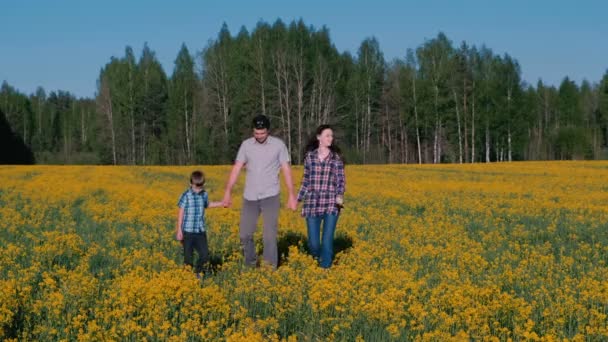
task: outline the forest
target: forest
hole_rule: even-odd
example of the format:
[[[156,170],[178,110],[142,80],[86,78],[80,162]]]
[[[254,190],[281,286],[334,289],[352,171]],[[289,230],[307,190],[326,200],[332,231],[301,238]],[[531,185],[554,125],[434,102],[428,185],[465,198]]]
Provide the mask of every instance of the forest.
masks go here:
[[[191,50],[184,43],[178,52],[170,75],[163,69],[152,48],[146,43],[139,52],[126,45],[123,56],[113,56],[100,68],[95,95],[90,98],[78,98],[66,90],[46,90],[40,87],[33,94],[24,94],[4,80],[0,90],[0,124],[2,148],[0,163],[161,165],[228,164],[232,162],[241,141],[251,135],[251,118],[260,112],[271,117],[273,134],[284,140],[296,165],[302,162],[302,151],[315,127],[323,123],[332,124],[346,161],[353,164],[502,162],[522,160],[608,159],[608,70],[598,70],[598,82],[582,81],[579,85],[565,75],[559,85],[544,84],[542,80],[530,85],[522,79],[521,67],[514,55],[494,53],[490,47],[453,42],[442,32],[414,47],[403,46],[403,57],[387,61],[376,38],[363,39],[356,52],[341,52],[333,45],[328,27],[315,28],[300,20],[288,23],[278,20],[273,23],[261,21],[250,31],[244,28],[232,33],[225,23],[217,35],[199,50]]]

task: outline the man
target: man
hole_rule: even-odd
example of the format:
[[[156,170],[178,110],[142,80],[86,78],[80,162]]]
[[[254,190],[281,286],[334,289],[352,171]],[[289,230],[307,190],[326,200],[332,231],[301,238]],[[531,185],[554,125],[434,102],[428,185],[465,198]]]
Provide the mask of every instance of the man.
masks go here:
[[[279,171],[282,170],[288,193],[287,207],[292,210],[296,210],[297,202],[294,192],[289,154],[283,140],[269,135],[270,121],[265,115],[258,115],[253,120],[253,137],[243,141],[240,147],[233,167],[226,185],[223,202],[225,206],[231,206],[231,191],[238,178],[241,168],[246,167],[246,179],[240,221],[240,238],[246,266],[256,266],[257,257],[253,238],[260,213],[262,214],[264,227],[263,234],[264,251],[263,255],[264,261],[274,268],[278,266],[278,248],[277,244],[278,222],[278,217],[280,205],[280,192]]]

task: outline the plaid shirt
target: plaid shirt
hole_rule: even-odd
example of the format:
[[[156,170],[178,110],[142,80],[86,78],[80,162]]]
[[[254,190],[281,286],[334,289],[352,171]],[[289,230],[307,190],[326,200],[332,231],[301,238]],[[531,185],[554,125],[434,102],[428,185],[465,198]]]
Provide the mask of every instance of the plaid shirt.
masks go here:
[[[208,194],[204,191],[197,193],[190,188],[189,187],[181,196],[178,202],[178,207],[184,209],[184,214],[181,228],[183,232],[194,233],[201,233],[205,231],[205,220],[204,218],[205,210],[208,206]]]
[[[302,184],[298,196],[298,201],[304,201],[302,212],[302,216],[306,217],[321,216],[325,214],[333,214],[337,215],[339,211],[335,201],[337,195],[343,195],[345,191],[345,177],[343,161],[337,156],[332,151],[324,161],[320,161],[318,155],[318,149],[307,153],[304,163],[304,172]]]

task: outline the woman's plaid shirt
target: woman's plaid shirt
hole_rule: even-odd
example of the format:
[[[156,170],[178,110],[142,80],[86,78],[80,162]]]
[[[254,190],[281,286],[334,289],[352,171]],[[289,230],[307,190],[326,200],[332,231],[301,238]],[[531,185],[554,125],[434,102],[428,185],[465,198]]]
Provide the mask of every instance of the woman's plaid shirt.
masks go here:
[[[304,172],[302,184],[298,196],[298,201],[304,201],[302,212],[302,216],[306,217],[321,216],[325,214],[339,214],[339,209],[336,204],[336,196],[345,194],[345,181],[344,164],[341,158],[332,151],[324,161],[320,161],[318,155],[317,149],[307,153],[304,163]]]

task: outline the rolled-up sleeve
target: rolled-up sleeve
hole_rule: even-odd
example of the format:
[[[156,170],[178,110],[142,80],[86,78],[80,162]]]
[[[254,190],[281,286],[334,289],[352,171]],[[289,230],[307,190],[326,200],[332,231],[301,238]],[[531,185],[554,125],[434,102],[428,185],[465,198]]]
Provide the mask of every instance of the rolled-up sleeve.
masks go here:
[[[342,195],[345,193],[345,177],[344,164],[342,160],[338,159],[336,162],[336,179],[337,183],[336,186],[336,190],[337,194]]]
[[[301,186],[298,195],[297,199],[298,201],[302,201],[308,190],[308,188],[310,184],[310,174],[311,164],[310,166],[311,160],[309,154],[307,154],[307,155],[304,162],[304,172]]]

